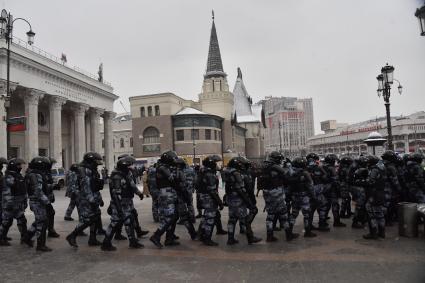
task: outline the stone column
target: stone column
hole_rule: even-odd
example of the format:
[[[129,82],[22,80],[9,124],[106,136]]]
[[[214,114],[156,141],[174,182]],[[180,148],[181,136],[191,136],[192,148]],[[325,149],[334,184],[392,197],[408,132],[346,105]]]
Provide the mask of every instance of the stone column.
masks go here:
[[[112,119],[115,117],[116,113],[111,111],[105,111],[103,115],[104,121],[104,140],[105,146],[104,150],[105,160],[105,167],[107,168],[110,173],[114,167],[113,152],[114,154],[113,147],[113,138]]]
[[[30,162],[33,158],[39,155],[39,141],[38,118],[38,110],[39,100],[44,96],[40,91],[27,89],[24,93],[23,96],[25,108],[26,125],[25,138],[25,153],[24,157],[26,162]]]
[[[49,156],[57,161],[56,166],[62,167],[62,159],[63,161],[62,152],[62,122],[61,118],[62,114],[62,107],[65,103],[67,99],[57,96],[50,96],[49,99]]]
[[[86,153],[85,124],[85,112],[88,110],[89,106],[84,104],[77,104],[72,107],[74,116],[74,150],[75,162],[81,162],[85,153]]]
[[[101,141],[100,134],[99,126],[100,120],[100,116],[103,112],[104,111],[96,108],[91,108],[89,112],[90,126],[90,149],[95,152],[100,153],[101,149],[100,142]]]
[[[5,104],[7,99],[6,94],[0,94],[0,157],[8,158],[7,157],[7,136],[6,109]]]

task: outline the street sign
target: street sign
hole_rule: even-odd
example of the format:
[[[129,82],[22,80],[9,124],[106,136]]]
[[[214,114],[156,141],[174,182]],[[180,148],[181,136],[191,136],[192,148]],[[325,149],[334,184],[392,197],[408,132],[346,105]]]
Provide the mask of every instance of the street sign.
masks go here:
[[[18,132],[25,131],[26,129],[26,117],[24,116],[20,116],[22,117],[13,117],[8,119],[7,122],[7,127],[9,132]]]

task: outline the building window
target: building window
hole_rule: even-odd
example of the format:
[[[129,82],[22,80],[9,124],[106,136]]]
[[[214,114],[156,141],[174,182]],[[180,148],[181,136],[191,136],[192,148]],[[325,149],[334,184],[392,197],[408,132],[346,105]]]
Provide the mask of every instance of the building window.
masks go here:
[[[160,116],[160,109],[158,105],[156,105],[155,108],[155,116]]]
[[[199,129],[192,129],[192,140],[199,140]]]
[[[211,140],[211,129],[205,129],[205,140]]]
[[[217,130],[214,130],[214,140],[218,140]]]
[[[148,115],[149,117],[153,116],[152,110],[152,106],[148,106]]]
[[[160,143],[160,135],[158,129],[157,129],[154,127],[149,127],[145,129],[143,133],[143,143],[146,144],[153,144]]]
[[[37,155],[45,157],[47,156],[47,149],[41,148],[39,148],[39,154]]]
[[[221,135],[221,131],[217,131],[218,133],[218,140],[221,141],[222,139]]]
[[[113,139],[113,148],[115,148],[115,139]]]
[[[179,141],[184,141],[184,130],[176,130],[176,140]]]
[[[133,147],[133,139],[134,138],[130,137],[130,147]]]
[[[105,141],[106,140],[102,139],[102,148],[106,147],[105,146]]]
[[[120,140],[120,147],[123,148],[124,148],[124,140],[122,137]]]
[[[145,117],[145,107],[141,107],[140,109],[140,113],[141,117]]]

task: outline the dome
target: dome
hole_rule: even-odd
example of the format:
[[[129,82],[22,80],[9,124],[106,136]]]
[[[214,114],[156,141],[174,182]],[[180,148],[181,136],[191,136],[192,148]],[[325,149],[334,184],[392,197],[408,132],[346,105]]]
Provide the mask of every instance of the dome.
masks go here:
[[[381,139],[383,138],[381,134],[375,131],[376,132],[372,132],[369,134],[367,139]]]

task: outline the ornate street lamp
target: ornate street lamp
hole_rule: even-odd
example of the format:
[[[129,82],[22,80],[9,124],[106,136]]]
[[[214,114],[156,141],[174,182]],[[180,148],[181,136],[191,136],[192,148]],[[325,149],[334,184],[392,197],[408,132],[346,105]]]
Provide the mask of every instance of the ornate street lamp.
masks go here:
[[[34,42],[35,33],[33,31],[30,23],[26,19],[22,18],[18,18],[14,19],[12,15],[4,9],[3,9],[0,15],[0,36],[6,40],[7,46],[7,73],[6,92],[5,107],[6,105],[6,124],[9,118],[9,111],[8,109],[10,98],[10,46],[13,39],[13,26],[16,21],[21,20],[25,22],[29,25],[29,31],[25,34],[27,34],[27,40],[29,45],[32,45]],[[10,148],[10,137],[9,130],[7,130],[7,150],[11,149]]]
[[[425,36],[425,5],[422,7],[417,9],[415,13],[415,16],[418,18],[420,27],[421,36]]]
[[[383,97],[385,103],[386,111],[387,126],[388,136],[388,149],[393,150],[393,142],[392,131],[390,111],[390,106],[391,86],[395,80],[399,84],[398,91],[401,96],[402,92],[402,88],[401,84],[398,80],[394,79],[394,67],[387,64],[381,69],[381,73],[376,78],[378,82],[378,88],[377,92],[379,97]]]

